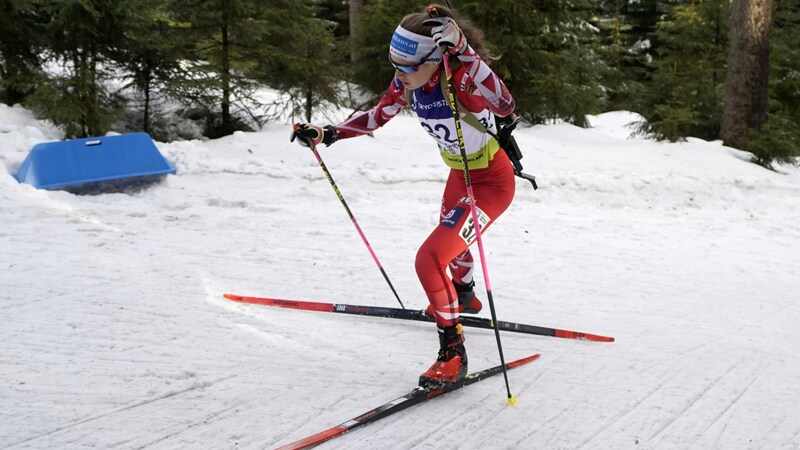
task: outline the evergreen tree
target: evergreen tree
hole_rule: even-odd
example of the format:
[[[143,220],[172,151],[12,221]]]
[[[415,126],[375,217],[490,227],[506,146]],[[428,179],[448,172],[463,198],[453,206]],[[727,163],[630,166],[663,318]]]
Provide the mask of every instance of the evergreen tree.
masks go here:
[[[600,81],[606,63],[602,59],[598,30],[588,22],[596,11],[590,1],[542,0],[522,3],[510,0],[497,0],[490,3],[475,0],[460,2],[459,9],[484,31],[491,48],[503,57],[491,63],[493,69],[500,74],[515,97],[518,114],[535,123],[558,119],[563,119],[580,126],[587,126],[586,115],[600,113],[606,100]]]
[[[769,57],[773,4],[772,0],[734,0],[730,24],[730,39],[725,86],[725,102],[720,135],[726,145],[740,148],[749,129],[758,129],[767,121]]]
[[[394,69],[388,61],[389,56],[388,51],[391,38],[395,29],[405,15],[424,10],[429,2],[417,0],[399,3],[391,0],[369,0],[360,10],[356,27],[358,31],[353,44],[358,57],[352,67],[352,80],[369,92],[375,94],[385,92],[394,74]]]
[[[13,105],[24,100],[34,89],[33,82],[39,70],[40,62],[39,51],[41,50],[44,18],[33,0],[0,0],[0,99],[9,105]]]
[[[606,97],[601,81],[606,71],[606,63],[602,58],[604,50],[600,42],[599,30],[591,25],[589,20],[596,11],[590,1],[580,1],[570,0],[553,2],[552,9],[542,10],[546,13],[543,34],[545,46],[543,52],[544,59],[552,64],[548,73],[535,79],[536,86],[540,87],[539,97],[545,99],[552,119],[562,119],[582,127],[589,126],[586,116],[603,112],[606,102]]]
[[[108,90],[106,82],[115,76],[110,72],[114,66],[111,57],[117,47],[124,46],[124,34],[125,26],[133,15],[127,3],[108,0],[53,0],[45,2],[42,11],[50,17],[45,31],[49,48],[49,60],[62,66],[64,73],[50,74],[41,81],[34,95],[29,98],[30,104],[44,116],[63,128],[68,137],[81,137],[101,135],[108,131],[112,122],[119,111],[119,102]]]
[[[648,57],[656,57],[656,52],[663,44],[657,31],[660,22],[668,18],[676,6],[699,3],[697,0],[606,0],[606,3],[610,2],[619,3],[620,10],[625,22],[630,25],[629,36],[629,42],[638,42],[644,46]]]
[[[276,28],[268,44],[269,50],[268,57],[262,58],[255,73],[257,79],[288,95],[289,101],[274,105],[278,111],[281,106],[288,107],[288,115],[295,119],[311,121],[313,112],[323,104],[336,105],[341,103],[341,84],[347,77],[347,50],[343,44],[336,39],[336,35],[342,33],[337,22],[323,18],[333,14],[329,2],[317,0],[300,3],[289,1],[297,11],[292,13],[286,8],[273,9],[269,20],[275,23],[295,23],[292,27]],[[332,15],[341,14],[339,18],[344,19],[346,11],[342,10]]]
[[[604,73],[602,82],[607,93],[608,99],[607,109],[641,111],[645,87],[645,83],[650,73],[650,62],[653,58],[654,49],[657,44],[654,34],[658,22],[663,12],[664,1],[650,0],[603,0],[600,13],[593,23],[601,30],[603,58],[608,63],[608,70]]]
[[[770,80],[770,88],[771,98],[773,102],[770,106],[770,111],[783,114],[796,123],[800,123],[800,46],[797,45],[800,40],[800,0],[785,0],[776,3],[775,20],[771,42],[772,47],[770,61],[771,65]]]
[[[653,134],[657,139],[680,140],[687,136],[694,136],[706,139],[716,139],[719,135],[724,87],[725,65],[728,40],[728,21],[730,14],[730,4],[728,0],[705,0],[688,2],[674,7],[668,18],[658,24],[656,35],[660,43],[657,49],[652,78],[647,85],[645,103],[642,111],[647,123],[641,124],[640,131]]]
[[[800,129],[797,125],[800,121],[800,49],[797,45],[800,40],[800,0],[776,1],[775,17],[771,45],[769,84],[770,99],[768,120],[760,130],[750,132],[745,140],[744,149],[753,153],[755,162],[768,168],[773,161],[797,164],[800,153]]]
[[[315,7],[315,17],[322,20],[330,22],[334,29],[333,32],[334,37],[338,39],[345,39],[350,37],[350,16],[351,4],[358,3],[358,1],[342,0],[316,0],[312,3]],[[345,60],[350,58],[346,55]],[[363,0],[360,0],[363,6]]]
[[[265,4],[257,0],[171,0],[171,10],[176,19],[184,24],[188,40],[193,42],[192,59],[198,82],[194,101],[217,112],[219,118],[210,124],[207,136],[214,137],[230,134],[235,130],[248,128],[240,117],[235,116],[235,108],[250,116],[250,120],[259,124],[263,118],[247,106],[263,106],[253,95],[260,82],[291,94],[297,86],[315,82],[314,87],[327,99],[331,98],[333,80],[318,76],[331,68],[334,53],[324,46],[332,39],[331,28],[314,18],[316,1],[275,0]]]
[[[127,23],[126,46],[116,49],[115,56],[118,65],[125,71],[130,83],[141,96],[141,110],[140,129],[163,141],[170,138],[154,125],[157,109],[157,98],[173,98],[180,99],[191,76],[180,63],[183,56],[183,46],[179,40],[176,26],[169,19],[164,8],[164,2],[160,0],[131,0],[135,5],[136,15]]]
[[[362,8],[365,4],[365,0],[348,0],[349,6],[348,25],[350,41],[352,43],[356,41],[359,32],[358,25],[358,21]],[[358,60],[358,53],[357,48],[353,45],[350,46],[351,54],[351,62],[354,63]]]
[[[254,60],[244,57],[242,53],[249,53],[261,31],[254,22],[251,30],[253,39],[244,38],[246,23],[255,21],[258,10],[254,10],[253,3],[247,0],[173,0],[168,3],[169,12],[173,18],[176,31],[181,32],[179,39],[186,47],[186,60],[194,82],[182,100],[206,110],[206,136],[214,138],[230,134],[239,129],[251,129],[248,125],[232,112],[232,104],[238,99],[240,108],[245,106],[240,101],[250,98],[255,86],[244,76],[244,72],[255,64]]]
[[[504,81],[514,97],[517,105],[516,112],[530,121],[537,123],[555,119],[564,119],[582,126],[586,124],[586,115],[601,112],[605,96],[599,83],[604,64],[598,51],[599,39],[598,31],[587,22],[593,10],[590,1],[544,0],[523,3],[512,0],[496,0],[490,3],[476,0],[463,0],[454,5],[457,11],[484,32],[487,46],[498,58],[488,62]],[[354,67],[355,79],[371,92],[384,92],[394,71],[386,61],[388,57],[387,48],[393,31],[405,14],[423,10],[429,2],[421,1],[406,2],[401,9],[397,7],[397,3],[384,0],[372,0],[362,7],[356,41],[359,57]]]
[[[552,65],[543,61],[546,55],[541,38],[543,24],[540,9],[513,1],[501,0],[493,3],[477,2],[465,2],[458,8],[476,24],[484,33],[489,48],[498,59],[489,62],[493,70],[502,78],[515,100],[517,114],[532,122],[540,122],[555,114],[548,114],[547,107],[539,96],[541,85],[536,83],[553,70]]]

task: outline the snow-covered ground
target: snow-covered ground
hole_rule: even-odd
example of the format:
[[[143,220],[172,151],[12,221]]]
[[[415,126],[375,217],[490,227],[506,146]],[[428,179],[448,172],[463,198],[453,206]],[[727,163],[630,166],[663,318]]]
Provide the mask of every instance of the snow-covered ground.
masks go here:
[[[234,303],[221,297],[226,293],[398,307],[394,298],[311,153],[288,141],[289,127],[282,124],[217,140],[157,144],[179,171],[161,184],[136,193],[80,196],[19,185],[11,176],[35,143],[60,139],[61,134],[23,109],[0,106],[0,350],[0,448],[117,449],[154,448],[272,448],[331,427],[408,391],[435,357],[438,342],[433,324],[287,310]],[[488,263],[499,319],[614,336],[615,344],[503,333],[503,347],[508,360],[540,352],[541,359],[508,373],[511,387],[520,404],[508,406],[502,377],[493,378],[336,438],[320,448],[601,449],[796,449],[800,441],[800,169],[782,166],[776,173],[746,162],[746,155],[713,142],[660,143],[627,136],[632,114],[619,112],[594,117],[592,130],[562,124],[518,130],[527,171],[537,174],[540,190],[518,179],[516,201],[485,237]],[[411,116],[405,115],[370,137],[342,141],[320,152],[406,306],[421,309],[427,304],[412,267],[416,249],[436,223],[446,170],[428,137]],[[466,329],[470,366],[476,370],[498,363],[493,331]]]

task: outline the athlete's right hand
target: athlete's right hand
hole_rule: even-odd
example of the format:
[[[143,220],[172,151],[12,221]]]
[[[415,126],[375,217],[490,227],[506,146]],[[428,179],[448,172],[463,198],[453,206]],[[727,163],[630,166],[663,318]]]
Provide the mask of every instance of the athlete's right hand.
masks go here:
[[[422,25],[432,26],[431,35],[437,46],[445,46],[452,55],[462,55],[467,48],[467,42],[463,33],[455,21],[449,17],[435,17],[424,21]]]
[[[293,131],[289,142],[294,142],[296,138],[300,144],[307,147],[311,146],[315,147],[321,143],[323,143],[327,146],[329,146],[336,141],[337,133],[334,127],[330,125],[323,127],[311,124],[303,123],[298,123],[293,125]]]

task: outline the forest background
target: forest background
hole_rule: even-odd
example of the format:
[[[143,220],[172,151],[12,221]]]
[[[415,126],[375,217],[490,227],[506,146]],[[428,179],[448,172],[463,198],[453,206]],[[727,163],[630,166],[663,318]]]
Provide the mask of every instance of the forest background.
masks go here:
[[[388,43],[395,27],[404,14],[424,10],[429,2],[409,0],[125,0],[0,0],[0,101],[10,105],[21,104],[62,128],[68,137],[98,136],[110,132],[146,131],[158,141],[224,136],[239,130],[254,130],[269,122],[326,117],[326,111],[369,109],[387,87],[394,71],[388,61]],[[645,119],[633,130],[656,139],[678,141],[690,136],[716,141],[753,153],[753,162],[769,167],[773,161],[795,163],[800,155],[800,36],[800,0],[471,0],[456,0],[452,6],[482,30],[495,57],[490,66],[502,77],[517,101],[517,114],[532,125],[562,121],[589,128],[588,116],[619,109],[637,112]]]

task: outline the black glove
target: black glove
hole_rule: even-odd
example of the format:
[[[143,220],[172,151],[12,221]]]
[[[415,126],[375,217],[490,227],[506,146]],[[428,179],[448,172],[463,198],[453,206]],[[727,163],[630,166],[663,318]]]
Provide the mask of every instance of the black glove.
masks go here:
[[[337,140],[337,133],[334,127],[330,125],[323,127],[311,124],[303,123],[298,123],[293,126],[293,131],[289,142],[294,142],[296,138],[300,144],[307,147],[313,146],[315,147],[321,143],[323,143],[327,146],[329,146]]]

